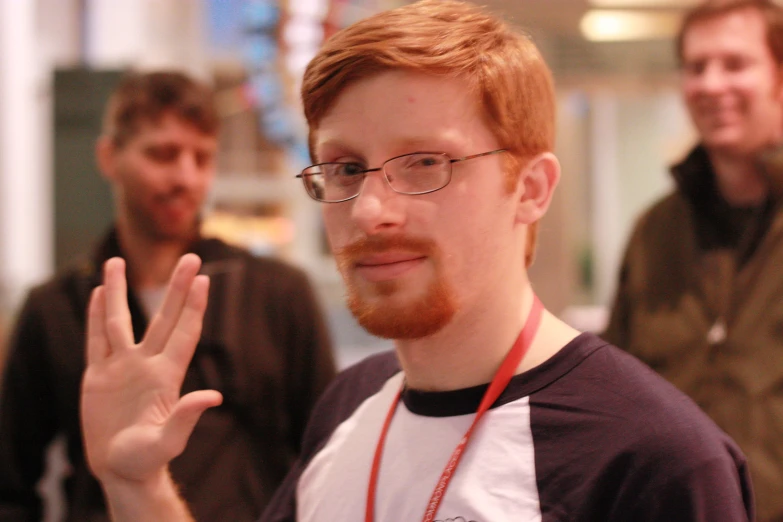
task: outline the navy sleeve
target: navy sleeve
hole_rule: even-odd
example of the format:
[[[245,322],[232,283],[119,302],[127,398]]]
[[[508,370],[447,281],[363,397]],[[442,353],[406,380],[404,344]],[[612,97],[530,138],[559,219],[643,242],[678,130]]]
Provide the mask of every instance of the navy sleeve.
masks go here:
[[[738,467],[731,460],[724,458],[715,458],[685,472],[669,477],[658,487],[651,487],[646,494],[639,498],[635,506],[625,518],[631,520],[642,522],[743,522],[755,520],[749,473],[746,465]]]
[[[531,427],[535,441],[537,482],[544,521],[577,520],[598,520],[605,522],[740,522],[754,520],[751,483],[746,460],[736,444],[703,413],[694,402],[632,356],[593,337],[584,336],[581,349],[587,356],[566,375],[531,397]]]

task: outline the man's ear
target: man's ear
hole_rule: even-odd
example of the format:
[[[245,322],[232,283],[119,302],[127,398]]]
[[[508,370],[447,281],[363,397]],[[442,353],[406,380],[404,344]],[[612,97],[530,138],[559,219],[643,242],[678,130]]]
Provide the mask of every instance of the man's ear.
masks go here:
[[[95,149],[95,157],[98,168],[102,176],[109,181],[112,181],[114,177],[114,166],[116,150],[116,146],[109,136],[101,135],[96,142]]]
[[[519,178],[517,190],[518,202],[516,218],[518,222],[527,225],[537,222],[546,212],[550,204],[555,189],[560,179],[560,165],[555,155],[550,152],[545,152],[534,157],[524,166]]]

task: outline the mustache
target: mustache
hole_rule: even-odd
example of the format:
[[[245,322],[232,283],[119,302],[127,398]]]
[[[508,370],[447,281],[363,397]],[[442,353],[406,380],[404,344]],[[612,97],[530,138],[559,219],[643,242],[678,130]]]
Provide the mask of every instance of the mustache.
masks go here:
[[[435,252],[435,245],[433,241],[428,239],[410,236],[394,235],[396,236],[372,236],[361,239],[342,248],[334,253],[340,267],[344,268],[355,263],[356,260],[369,255],[384,253],[390,250],[404,250],[419,254],[423,256],[432,257]]]

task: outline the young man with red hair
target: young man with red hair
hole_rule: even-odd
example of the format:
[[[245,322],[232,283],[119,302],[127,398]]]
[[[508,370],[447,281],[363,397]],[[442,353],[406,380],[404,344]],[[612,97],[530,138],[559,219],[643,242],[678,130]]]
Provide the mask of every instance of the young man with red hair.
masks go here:
[[[753,519],[752,499],[743,456],[695,405],[635,359],[590,334],[579,334],[543,309],[528,281],[526,266],[532,258],[531,230],[547,209],[560,172],[553,150],[554,94],[549,71],[533,44],[478,8],[462,2],[427,0],[371,17],[333,36],[305,72],[302,90],[314,164],[299,175],[311,197],[321,202],[329,241],[346,284],[350,307],[366,330],[395,340],[395,352],[372,357],[341,374],[321,399],[310,420],[300,461],[263,515],[262,521],[354,521],[465,520],[737,521]],[[202,412],[222,400],[216,391],[203,390],[180,397],[178,383],[197,336],[209,280],[196,274],[199,259],[187,255],[180,262],[161,312],[142,343],[134,345],[127,336],[122,262],[108,262],[105,285],[94,294],[90,312],[89,368],[83,384],[83,419],[91,465],[107,491],[115,520],[191,520],[165,465],[186,445],[190,428]]]

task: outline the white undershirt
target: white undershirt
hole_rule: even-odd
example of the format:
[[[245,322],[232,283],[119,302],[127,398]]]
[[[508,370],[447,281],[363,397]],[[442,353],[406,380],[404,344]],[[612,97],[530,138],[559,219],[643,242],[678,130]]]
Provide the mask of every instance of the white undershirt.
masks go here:
[[[141,289],[136,292],[147,319],[151,319],[161,306],[165,295],[166,286],[164,285],[157,287],[149,287]]]

